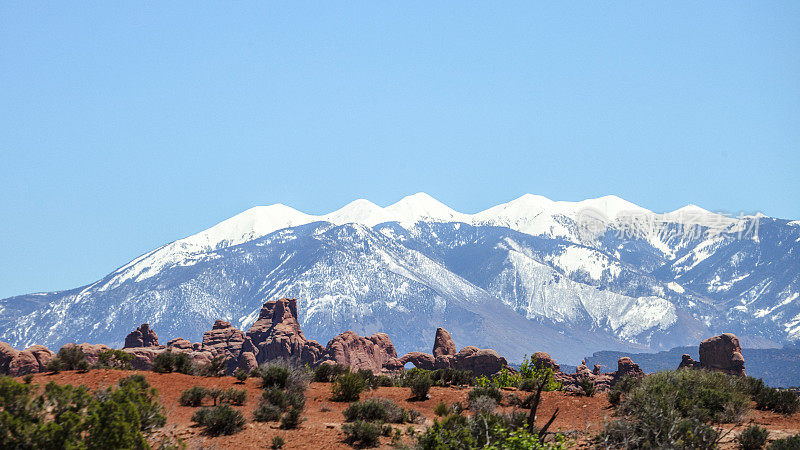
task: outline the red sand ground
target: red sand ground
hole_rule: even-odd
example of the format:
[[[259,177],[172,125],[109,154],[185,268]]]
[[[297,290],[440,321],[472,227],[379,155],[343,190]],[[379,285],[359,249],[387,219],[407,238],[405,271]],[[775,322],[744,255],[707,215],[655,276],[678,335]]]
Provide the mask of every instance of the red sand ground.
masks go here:
[[[256,448],[268,448],[274,436],[282,436],[288,449],[344,449],[351,448],[342,441],[344,437],[340,430],[343,419],[342,412],[349,404],[330,401],[331,383],[312,383],[308,389],[306,407],[303,414],[305,420],[298,430],[281,430],[276,422],[260,423],[252,421],[252,413],[261,397],[260,380],[248,379],[244,385],[238,384],[234,377],[209,378],[177,374],[164,374],[109,370],[93,370],[87,373],[65,372],[57,374],[36,374],[32,383],[43,385],[51,381],[61,384],[85,385],[92,390],[113,385],[121,378],[134,373],[142,373],[159,392],[159,401],[166,409],[168,424],[153,437],[156,443],[164,436],[181,438],[189,449]],[[246,388],[248,396],[244,406],[238,407],[248,421],[244,431],[231,436],[208,437],[203,435],[200,429],[192,426],[191,416],[197,408],[181,406],[177,401],[182,391],[193,386]],[[539,413],[540,422],[548,419],[556,407],[561,408],[558,417],[551,427],[552,431],[568,432],[577,447],[585,447],[587,438],[601,429],[604,421],[613,420],[606,394],[599,394],[591,398],[574,396],[559,392],[544,392]],[[409,388],[384,387],[366,392],[361,397],[383,397],[392,399],[405,408],[415,409],[424,415],[425,423],[412,425],[419,432],[434,421],[434,405],[443,400],[448,404],[459,401],[466,405],[469,389],[432,387],[429,400],[423,401],[409,401],[410,392]],[[800,413],[788,417],[772,413],[752,410],[745,421],[767,427],[774,438],[800,433]],[[732,439],[743,426],[726,426],[735,430],[723,440],[723,448],[733,448]],[[403,431],[405,444],[412,444],[414,440],[406,434],[407,425],[396,425]],[[381,437],[383,448],[389,448],[390,438]],[[509,411],[514,408],[504,407]]]

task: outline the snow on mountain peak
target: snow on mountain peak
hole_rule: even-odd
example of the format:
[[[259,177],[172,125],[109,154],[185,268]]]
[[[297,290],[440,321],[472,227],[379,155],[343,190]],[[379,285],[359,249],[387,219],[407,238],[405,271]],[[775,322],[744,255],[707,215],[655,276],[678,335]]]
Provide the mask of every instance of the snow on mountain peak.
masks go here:
[[[412,224],[423,219],[427,219],[435,221],[452,222],[463,222],[469,220],[469,215],[459,213],[425,193],[421,192],[416,194],[410,195],[384,209],[388,215],[401,224]]]

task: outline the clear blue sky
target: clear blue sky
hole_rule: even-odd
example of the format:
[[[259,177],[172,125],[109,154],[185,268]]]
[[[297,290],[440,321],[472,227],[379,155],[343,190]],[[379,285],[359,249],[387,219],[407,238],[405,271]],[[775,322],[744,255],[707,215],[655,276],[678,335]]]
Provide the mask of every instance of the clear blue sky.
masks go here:
[[[784,218],[800,218],[800,2],[570,2],[515,3],[459,2],[301,2],[99,2],[1,2],[0,12],[0,298],[29,292],[72,288],[95,280],[127,261],[162,244],[199,231],[252,206],[281,202],[310,213],[325,213],[361,196],[384,206],[408,194],[423,190],[458,210],[471,213],[530,192],[566,201],[615,194],[655,211],[671,210],[692,202],[711,210],[758,211]]]

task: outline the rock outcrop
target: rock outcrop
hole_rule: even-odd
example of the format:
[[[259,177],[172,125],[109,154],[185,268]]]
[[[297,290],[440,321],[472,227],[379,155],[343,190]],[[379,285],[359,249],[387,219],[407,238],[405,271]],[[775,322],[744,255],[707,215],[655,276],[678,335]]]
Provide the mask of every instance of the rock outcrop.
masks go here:
[[[144,323],[125,337],[124,349],[125,348],[150,347],[159,346],[158,337],[154,330],[151,329],[148,323]]]
[[[402,366],[410,362],[419,368],[428,370],[437,369],[471,370],[475,376],[490,375],[499,372],[502,368],[507,366],[507,360],[492,349],[482,349],[472,346],[465,347],[456,353],[454,341],[448,332],[442,328],[438,328],[434,339],[433,355],[419,352],[410,352],[397,360]]]
[[[449,332],[443,328],[439,327],[436,331],[434,342],[433,351],[432,353],[434,357],[455,355],[457,351],[455,344]]]
[[[44,346],[39,345],[35,345],[21,351],[11,348],[7,343],[0,343],[0,368],[3,368],[4,373],[14,376],[18,376],[33,373],[44,372],[55,354]]]
[[[393,363],[397,358],[397,353],[388,335],[384,333],[376,333],[369,337],[362,337],[350,330],[333,338],[325,348],[325,358],[335,363],[348,366],[355,369],[364,369],[379,373],[389,363]]]
[[[62,346],[62,349],[68,349],[74,347],[78,347],[83,353],[87,361],[91,366],[97,363],[99,359],[99,355],[101,352],[111,349],[107,346],[102,344],[91,344],[85,343],[79,344],[69,343]]]
[[[745,363],[738,338],[729,332],[724,334],[707,339],[701,342],[699,348],[700,366],[705,369],[718,371],[734,375],[745,376]]]
[[[264,303],[258,318],[248,331],[247,336],[253,345],[248,348],[259,364],[269,360],[280,358],[297,358],[303,363],[314,364],[320,360],[324,349],[320,344],[312,340],[307,340],[303,334],[298,321],[296,299],[289,299],[285,298]]]
[[[724,333],[710,338],[701,342],[699,346],[699,361],[695,361],[690,355],[684,354],[680,363],[677,369],[687,368],[711,370],[739,376],[745,376],[745,363],[738,338],[734,334],[728,333]]]

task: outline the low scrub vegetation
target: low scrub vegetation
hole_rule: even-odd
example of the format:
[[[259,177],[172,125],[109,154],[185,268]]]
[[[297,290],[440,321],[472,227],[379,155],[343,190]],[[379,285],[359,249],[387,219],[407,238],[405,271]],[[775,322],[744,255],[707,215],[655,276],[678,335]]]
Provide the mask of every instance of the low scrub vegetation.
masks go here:
[[[98,390],[93,396],[84,386],[47,384],[39,395],[37,385],[20,383],[9,377],[0,377],[0,448],[28,449],[51,448],[119,448],[142,449],[149,448],[146,439],[149,433],[163,426],[166,421],[163,409],[157,402],[157,393],[140,374],[119,380],[117,387]]]
[[[345,436],[345,442],[356,447],[374,447],[378,445],[382,429],[382,425],[377,423],[359,420],[353,422],[343,424],[341,428]]]
[[[57,354],[48,364],[48,370],[52,372],[58,372],[66,370],[88,371],[90,369],[90,365],[85,356],[84,352],[78,346],[74,346],[70,347],[62,347]]]
[[[800,433],[795,435],[780,439],[774,441],[767,446],[767,450],[795,450],[800,449]]]
[[[132,362],[135,357],[131,354],[119,349],[110,349],[99,352],[98,356],[98,361],[93,367],[99,369],[132,370]]]
[[[748,385],[741,378],[720,373],[701,370],[679,370],[656,373],[633,384],[620,400],[616,411],[621,418],[607,424],[596,440],[597,444],[609,448],[716,448],[720,433],[709,424],[739,421],[748,410],[750,398]]]
[[[185,353],[179,352],[172,352],[171,350],[167,350],[156,355],[153,361],[152,371],[158,373],[171,373],[175,372],[192,375],[195,371],[195,367],[189,356]]]
[[[359,400],[361,394],[367,386],[367,384],[361,374],[348,372],[340,375],[335,379],[332,388],[332,396],[330,400],[342,402],[350,402]]]
[[[282,428],[289,429],[298,427],[302,421],[301,415],[305,405],[305,392],[309,382],[315,375],[306,368],[292,361],[278,360],[267,364],[256,370],[255,374],[261,378],[263,391],[261,400],[254,412],[254,421],[265,422],[280,421]]]
[[[393,400],[384,398],[379,398],[373,397],[362,401],[354,402],[343,411],[346,421],[351,422],[358,420],[367,421],[391,423],[399,423],[412,422],[416,415],[401,407]]]
[[[194,387],[184,390],[181,394],[178,401],[181,405],[185,406],[196,407],[201,406],[203,400],[208,394],[208,389],[203,387],[195,386]]]
[[[761,379],[747,377],[744,381],[753,399],[756,403],[756,409],[772,411],[780,414],[789,415],[795,413],[800,409],[800,399],[797,394],[789,390],[779,389],[766,386]]]
[[[766,428],[755,425],[751,425],[742,430],[741,434],[737,438],[737,444],[739,449],[744,450],[759,450],[764,448],[767,442],[769,434]]]
[[[240,412],[227,405],[220,405],[218,406],[201,408],[194,413],[191,420],[204,428],[203,432],[211,436],[226,435],[231,435],[243,429],[246,421]]]

